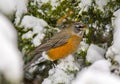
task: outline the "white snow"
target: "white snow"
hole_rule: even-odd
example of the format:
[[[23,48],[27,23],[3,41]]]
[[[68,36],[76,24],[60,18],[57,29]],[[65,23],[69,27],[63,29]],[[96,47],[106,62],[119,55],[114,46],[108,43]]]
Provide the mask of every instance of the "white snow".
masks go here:
[[[96,61],[103,59],[104,59],[105,49],[98,47],[97,45],[91,44],[88,49],[87,53],[86,58],[87,61],[93,63]]]
[[[115,60],[119,63],[120,63],[119,61],[120,61],[118,58],[120,58],[120,44],[119,46],[120,41],[119,36],[120,38],[120,9],[114,13],[114,17],[115,16],[112,20],[112,24],[114,28],[113,37],[113,45],[109,47],[107,53],[106,51],[106,56],[107,58],[111,58]]]
[[[97,61],[91,65],[91,66],[86,69],[85,69],[79,73],[76,80],[74,80],[72,84],[120,84],[120,79],[119,78],[115,76],[110,73],[110,67],[111,65],[109,61],[105,60],[100,60],[98,61]]]
[[[61,83],[66,84],[70,84],[70,79],[71,81],[73,77],[74,79],[74,75],[73,74],[71,75],[66,75],[68,74],[64,71],[60,69],[55,69],[55,72],[54,70],[53,75],[51,75],[47,78],[44,80],[42,84],[60,84]]]
[[[68,55],[68,56],[64,58],[59,60],[60,62],[57,66],[57,67],[62,69],[63,70],[77,71],[79,70],[79,69],[76,62],[75,61],[73,55]]]
[[[50,0],[39,0],[43,3],[46,3]]]
[[[115,12],[114,15],[115,17],[113,21],[112,22],[113,28],[114,26],[114,31],[113,42],[113,46],[114,46],[117,51],[118,49],[118,53],[119,53],[120,47],[119,42],[120,44],[119,36],[120,38],[120,23],[119,25],[120,21],[120,10],[119,10]]]
[[[81,8],[80,14],[83,10],[86,11],[87,11],[89,6],[91,5],[92,1],[93,0],[81,0],[80,5],[79,3],[79,7]]]
[[[106,4],[107,6],[107,3],[111,0],[95,0],[97,5],[98,5],[98,9],[101,9],[99,10],[104,11],[104,9],[103,9]]]
[[[0,22],[0,48],[1,46],[0,51],[0,73],[2,73],[8,81],[12,82],[13,84],[17,84],[22,80],[23,70],[22,72],[23,66],[22,68],[23,63],[22,61],[22,57],[18,49],[17,48],[17,38],[15,29],[11,23],[7,18],[0,14],[0,19],[1,17]]]
[[[82,11],[87,11],[89,7],[90,5],[91,7],[92,0],[81,0],[80,5],[79,3],[79,7],[81,8],[80,14]],[[106,4],[107,4],[109,0],[95,0],[98,7],[98,9],[101,9],[99,10],[104,11],[104,9],[103,9]]]
[[[42,84],[60,84],[58,83],[70,84],[71,82],[74,78],[74,73],[72,73],[70,72],[75,72],[79,70],[79,67],[78,67],[76,62],[75,61],[73,56],[71,55],[67,56],[67,57],[60,60],[59,59],[59,64],[54,68],[49,71],[49,77],[45,79],[44,80]]]
[[[115,55],[115,56],[114,60],[120,64],[120,55]]]
[[[24,16],[21,22],[20,27],[24,27],[24,29],[27,29],[32,28],[33,30],[34,31],[30,31],[23,35],[22,38],[30,38],[28,37],[32,38],[33,35],[36,34],[38,35],[36,37],[32,39],[33,44],[36,46],[38,46],[41,42],[41,41],[45,35],[44,34],[45,28],[44,27],[48,25],[43,19],[39,19],[33,16],[29,16],[27,15],[25,16]]]
[[[32,38],[33,34],[33,32],[32,31],[28,31],[27,33],[22,36],[22,38]]]
[[[78,50],[78,54],[80,50],[81,51],[82,50],[83,51],[87,51],[87,50],[89,47],[89,45],[85,43],[84,39],[85,41],[84,37],[82,42],[81,40]]]
[[[6,39],[7,39],[16,46],[17,42],[17,39],[16,41],[17,37],[17,34],[13,26],[7,18],[1,14],[0,15],[0,33],[3,34]]]
[[[92,70],[90,71],[94,70],[104,73],[110,73],[110,69],[111,63],[108,61],[104,59],[100,60],[99,60],[93,63],[89,68],[89,70]]]
[[[15,18],[16,16],[15,20],[15,24],[18,25],[22,16],[23,16],[23,14],[27,13],[27,8],[28,0],[15,0],[16,4],[15,2],[16,6],[16,9]]]
[[[27,0],[0,0],[0,12],[7,16],[11,19],[15,18],[13,17],[15,14],[16,19],[15,20],[16,25],[19,23],[20,19],[24,13],[25,14],[27,11]]]
[[[13,16],[15,12],[16,8],[15,0],[0,0],[0,12],[7,16]]]

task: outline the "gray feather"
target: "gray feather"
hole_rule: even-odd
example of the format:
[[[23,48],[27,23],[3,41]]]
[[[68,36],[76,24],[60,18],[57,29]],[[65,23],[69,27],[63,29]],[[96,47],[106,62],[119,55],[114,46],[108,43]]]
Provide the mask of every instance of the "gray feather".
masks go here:
[[[62,30],[62,31],[53,36],[53,37],[46,42],[40,45],[28,55],[34,56],[41,53],[41,52],[46,51],[47,51],[52,48],[55,48],[62,45],[66,44],[71,35],[65,30]],[[66,35],[66,33],[67,33],[67,34]]]

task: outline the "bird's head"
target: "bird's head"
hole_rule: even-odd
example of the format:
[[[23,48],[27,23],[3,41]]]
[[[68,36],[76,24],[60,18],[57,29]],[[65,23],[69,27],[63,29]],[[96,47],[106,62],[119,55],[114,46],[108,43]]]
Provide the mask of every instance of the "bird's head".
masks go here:
[[[87,27],[83,22],[78,22],[72,21],[68,21],[66,22],[62,25],[62,26],[63,29],[67,29],[66,28],[74,30],[72,31],[79,36],[83,36],[84,32],[86,31]],[[61,26],[61,25],[60,24],[60,26]]]
[[[74,22],[71,27],[75,33],[76,33],[80,36],[84,36],[83,35],[86,29],[87,28],[85,24],[81,22]]]

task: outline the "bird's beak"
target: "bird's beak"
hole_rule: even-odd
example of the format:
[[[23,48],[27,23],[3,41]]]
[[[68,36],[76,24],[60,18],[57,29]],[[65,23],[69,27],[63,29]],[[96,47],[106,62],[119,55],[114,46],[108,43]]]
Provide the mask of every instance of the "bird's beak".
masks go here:
[[[86,26],[80,29],[81,30],[78,34],[79,36],[83,36],[84,32],[86,31],[87,27]]]
[[[81,31],[85,31],[87,29],[86,25],[85,27],[80,29]]]

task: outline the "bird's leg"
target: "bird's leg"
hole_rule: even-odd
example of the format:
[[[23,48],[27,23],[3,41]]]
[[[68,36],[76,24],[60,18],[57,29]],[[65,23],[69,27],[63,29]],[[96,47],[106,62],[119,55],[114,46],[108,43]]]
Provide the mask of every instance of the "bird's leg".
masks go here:
[[[57,67],[56,63],[58,62],[56,61],[51,61],[53,68],[56,68]]]

